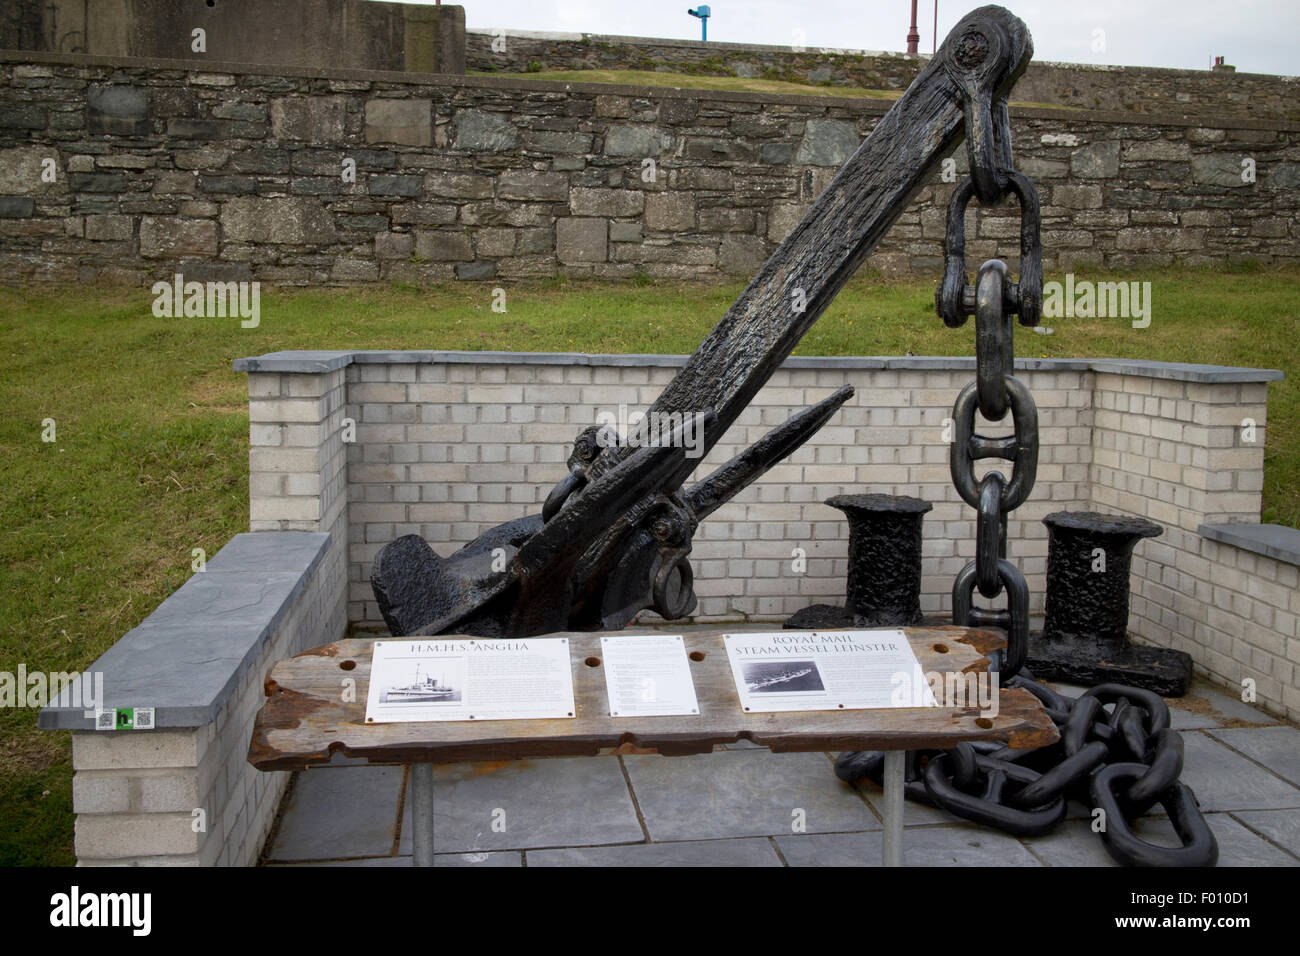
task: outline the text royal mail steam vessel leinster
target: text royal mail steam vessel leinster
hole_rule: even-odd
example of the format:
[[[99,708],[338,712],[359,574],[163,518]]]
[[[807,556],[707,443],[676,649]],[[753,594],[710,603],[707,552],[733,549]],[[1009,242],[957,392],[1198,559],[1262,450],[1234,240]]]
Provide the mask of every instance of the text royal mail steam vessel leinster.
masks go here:
[[[457,693],[455,689],[439,683],[436,678],[428,677],[421,681],[417,667],[415,680],[411,685],[391,688],[386,691],[383,698],[383,703],[405,703],[445,701],[455,699]]]

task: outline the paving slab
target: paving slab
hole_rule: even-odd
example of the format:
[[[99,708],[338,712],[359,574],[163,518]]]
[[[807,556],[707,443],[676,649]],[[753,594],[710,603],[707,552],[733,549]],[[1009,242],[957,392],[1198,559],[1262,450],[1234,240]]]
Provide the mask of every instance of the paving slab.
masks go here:
[[[787,834],[798,821],[810,832],[847,831],[878,828],[880,824],[855,791],[836,778],[827,755],[819,752],[774,754],[764,750],[739,750],[680,757],[630,756],[623,758],[652,841],[659,842]]]
[[[442,765],[435,767],[434,808],[434,845],[438,852],[480,852],[488,850],[583,846],[638,842],[645,840],[618,758],[581,757]],[[412,853],[410,799],[406,799],[399,853]],[[503,821],[504,832],[494,831],[494,821]]]
[[[1051,833],[1036,837],[1021,837],[1020,842],[1048,865],[1053,867],[1086,866],[1110,866],[1117,865],[1107,853],[1098,835],[1091,831],[1089,819],[1068,819]]]
[[[1297,867],[1300,862],[1259,836],[1227,813],[1210,813],[1205,817],[1219,845],[1219,860],[1217,865],[1221,867]],[[1172,846],[1178,843],[1177,835],[1169,820],[1154,820],[1149,824],[1139,827],[1137,833],[1145,839]]]
[[[1181,781],[1193,789],[1201,808],[1206,811],[1255,810],[1300,808],[1300,790],[1286,781],[1202,732],[1184,733],[1185,761]]]
[[[1223,729],[1210,731],[1209,735],[1263,765],[1274,773],[1295,785],[1300,786],[1300,730],[1289,726],[1280,725],[1272,727]]]
[[[1091,832],[1090,821],[1068,820],[1053,833],[1041,837],[1021,838],[1021,842],[1048,865],[1053,867],[1120,866],[1108,853],[1098,834]],[[1205,817],[1219,844],[1219,867],[1252,866],[1296,866],[1299,862],[1253,833],[1227,813],[1211,813]],[[1145,816],[1134,823],[1133,833],[1146,841],[1165,846],[1177,846],[1180,841],[1167,817]]]
[[[1259,708],[1241,701],[1239,697],[1231,696],[1207,684],[1198,682],[1193,685],[1188,696],[1204,698],[1222,716],[1230,719],[1270,725],[1282,723],[1280,719],[1271,715]]]
[[[401,767],[346,767],[296,773],[293,788],[283,807],[279,828],[267,857],[271,861],[325,860],[384,856],[392,851],[403,772]]]
[[[1203,729],[1219,727],[1221,722],[1214,717],[1207,714],[1182,709],[1170,704],[1170,727],[1175,730],[1180,731]]]
[[[904,863],[909,866],[1042,866],[1040,862],[1014,838],[993,829],[965,825],[907,829],[903,838]],[[777,837],[776,841],[789,866],[878,867],[882,862],[883,832],[876,831],[825,835],[788,835]]]
[[[779,867],[783,864],[768,838],[744,838],[660,843],[644,843],[636,845],[528,851],[526,860],[529,867],[575,866],[580,867],[626,866],[643,867]]]
[[[1068,697],[1077,698],[1084,694],[1088,688],[1084,686],[1064,682],[1050,681],[1043,681],[1044,684],[1058,693]]]
[[[1165,698],[1171,710],[1171,726],[1176,730],[1186,730],[1220,726],[1223,720],[1244,720],[1256,723],[1274,724],[1280,721],[1260,709],[1226,694],[1220,689],[1202,679],[1195,679],[1186,698]],[[1054,681],[1044,681],[1047,686],[1068,697],[1079,697],[1090,688],[1079,685]],[[1208,712],[1203,705],[1208,702],[1213,709]]]
[[[1300,858],[1300,812],[1284,810],[1275,811],[1259,811],[1239,812],[1232,815],[1242,823],[1261,834],[1266,838]]]
[[[904,799],[904,827],[939,825],[951,825],[962,821],[958,818],[943,810],[910,800]],[[883,821],[883,804],[884,800],[882,787],[869,780],[864,780],[853,785],[874,810],[879,819]],[[870,829],[879,828],[883,829],[883,825],[878,823],[876,827],[861,827],[857,829]]]

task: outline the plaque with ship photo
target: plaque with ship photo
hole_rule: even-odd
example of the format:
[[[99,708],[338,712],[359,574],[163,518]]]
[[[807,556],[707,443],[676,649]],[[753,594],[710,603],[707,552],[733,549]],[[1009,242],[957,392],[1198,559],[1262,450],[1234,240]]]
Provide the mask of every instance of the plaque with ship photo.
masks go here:
[[[780,712],[888,708],[904,706],[935,706],[934,698],[928,687],[917,683],[918,661],[902,629],[877,630],[748,632],[725,635],[724,640],[742,709],[747,712]]]
[[[568,639],[448,639],[432,637],[419,639],[383,640],[374,643],[366,716],[366,723],[519,719],[573,717],[575,711]]]

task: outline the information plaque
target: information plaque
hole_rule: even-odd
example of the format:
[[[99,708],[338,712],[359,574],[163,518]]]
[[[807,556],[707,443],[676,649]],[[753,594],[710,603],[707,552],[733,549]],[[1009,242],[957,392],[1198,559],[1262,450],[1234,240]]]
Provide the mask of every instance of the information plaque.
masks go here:
[[[724,640],[741,705],[746,712],[777,712],[936,706],[933,694],[923,680],[918,682],[919,664],[902,629],[879,630],[750,632],[726,634]]]
[[[601,637],[601,649],[611,717],[692,715],[700,713],[684,643],[680,635],[653,634]]]
[[[430,639],[375,641],[365,719],[369,723],[552,718],[573,718],[575,711],[568,639],[559,638],[495,639]]]

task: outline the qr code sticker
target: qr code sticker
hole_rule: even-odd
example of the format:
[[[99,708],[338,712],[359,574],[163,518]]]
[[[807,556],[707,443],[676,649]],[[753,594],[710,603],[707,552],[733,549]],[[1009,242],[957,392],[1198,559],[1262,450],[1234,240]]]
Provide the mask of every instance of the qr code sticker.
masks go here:
[[[97,711],[94,716],[96,730],[115,730],[115,711],[111,710],[104,710],[102,711]]]
[[[155,708],[136,708],[134,711],[134,729],[138,730],[145,729],[154,729],[155,712]]]

